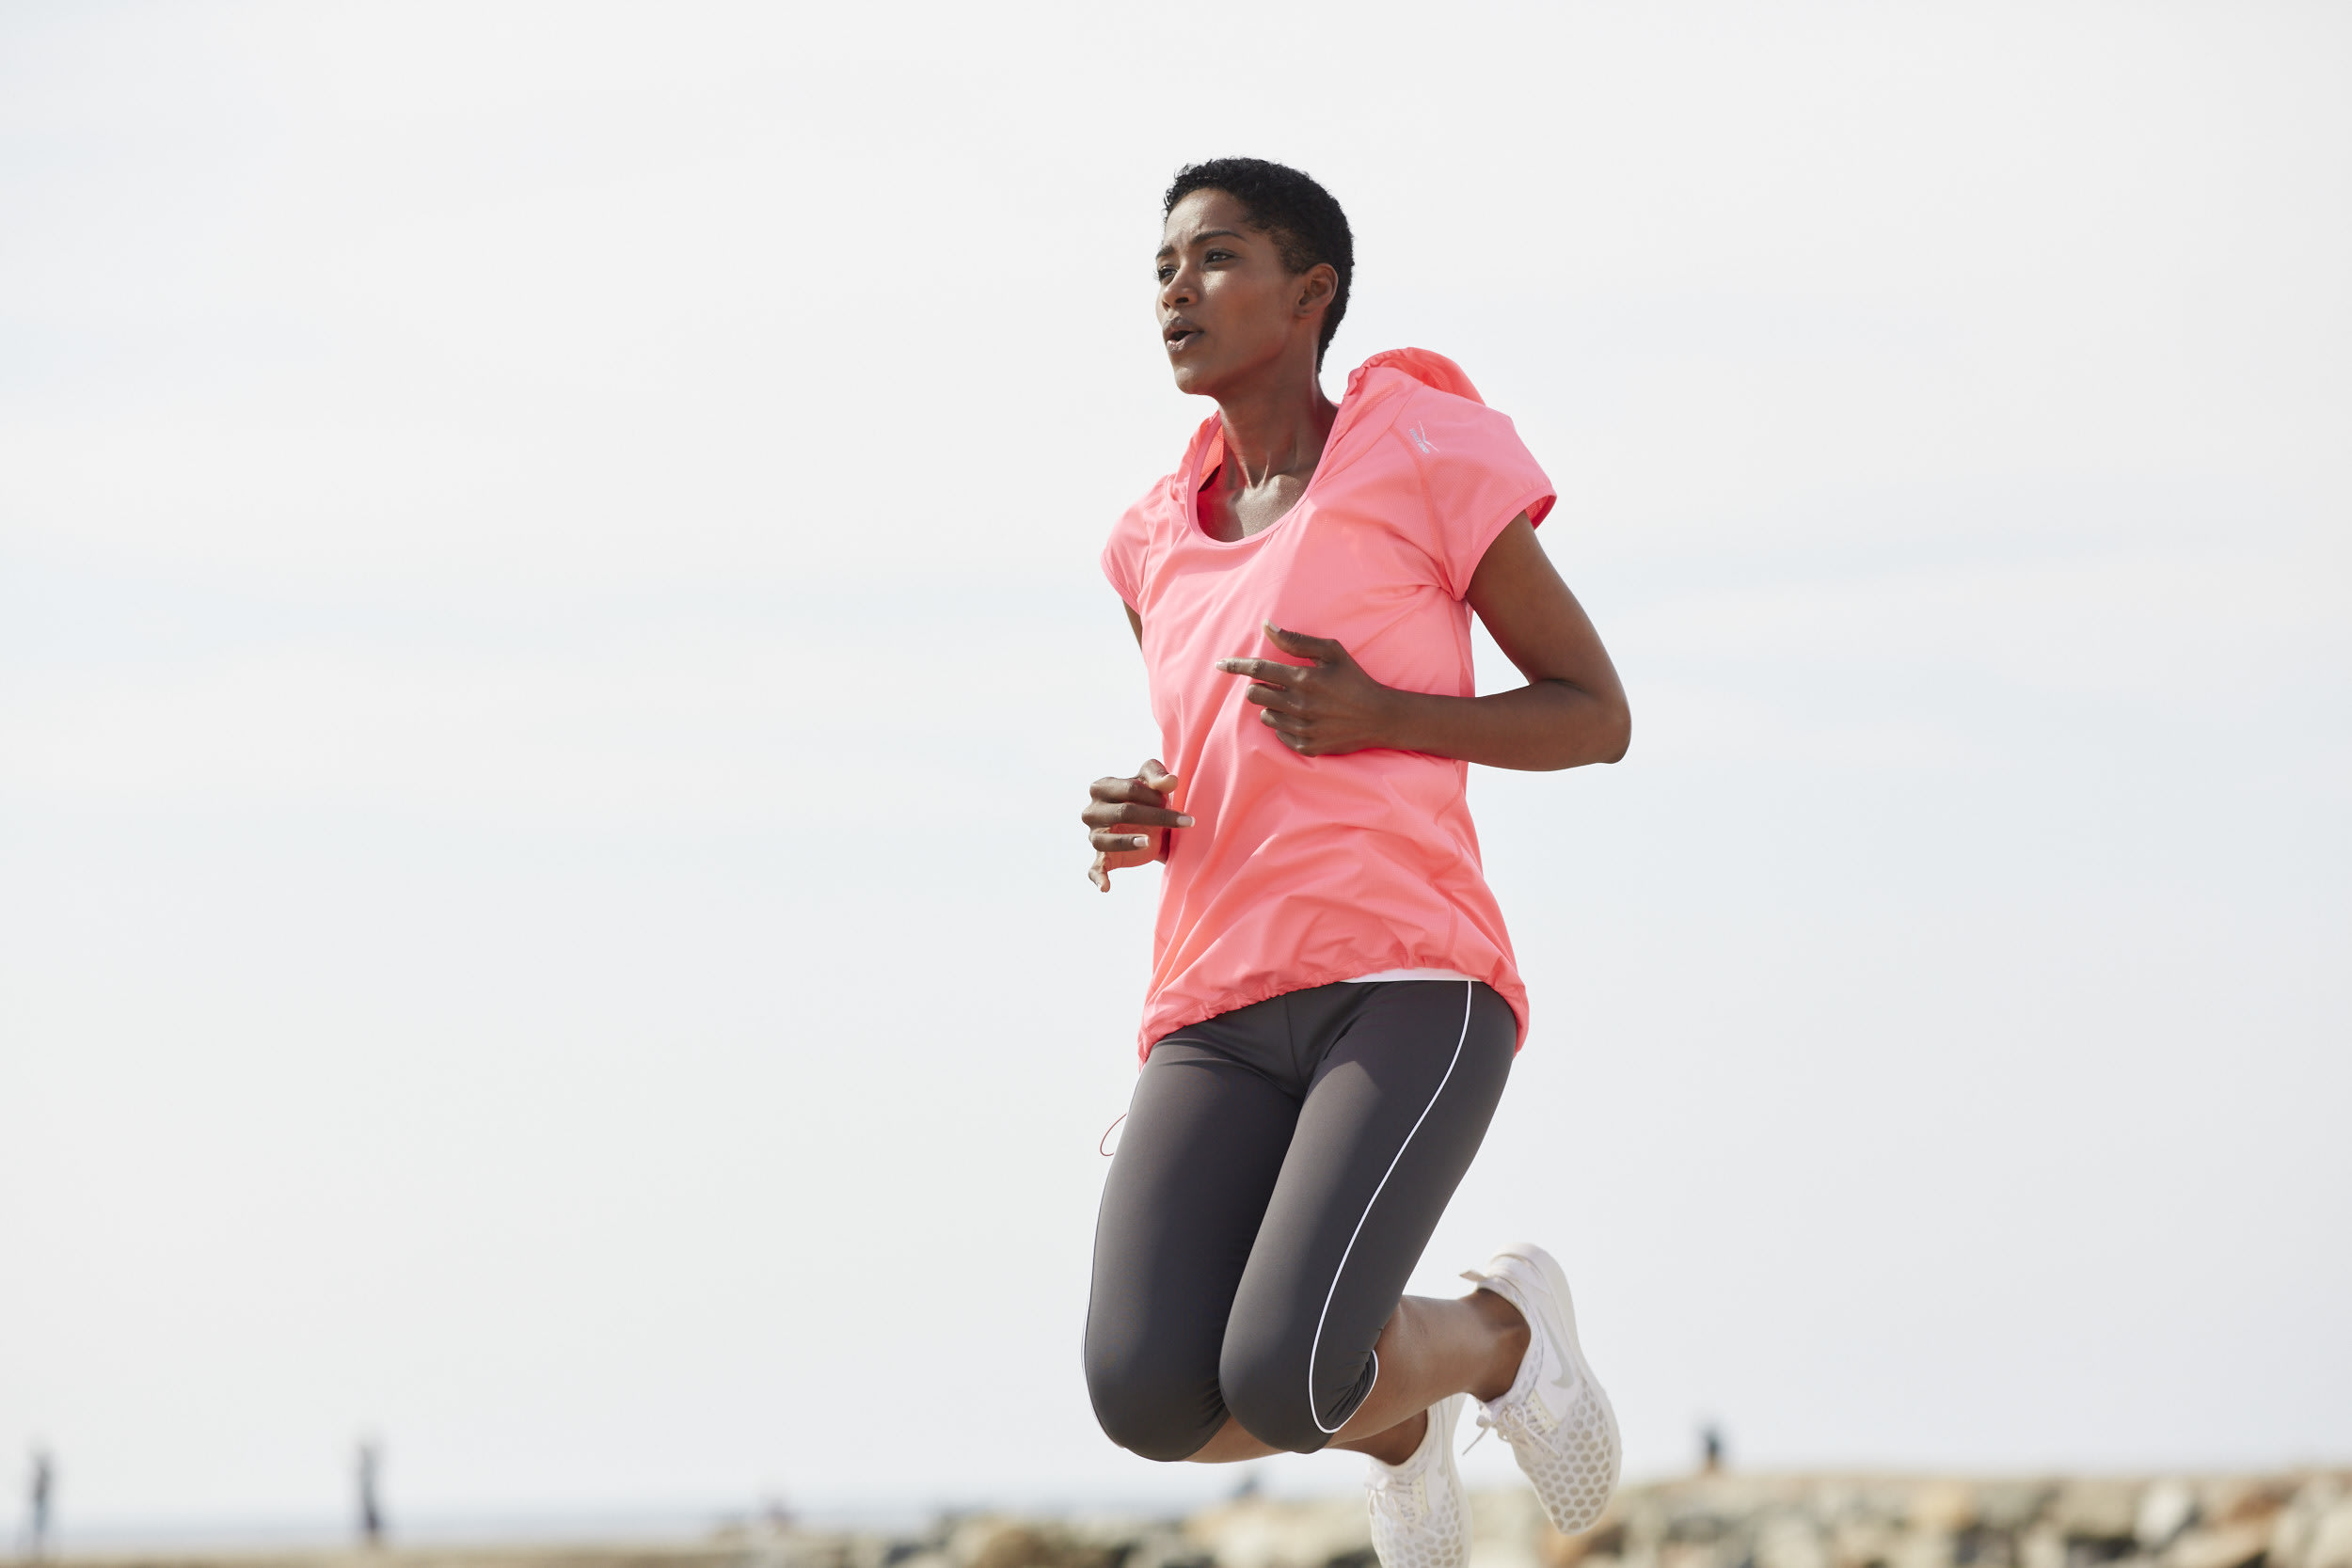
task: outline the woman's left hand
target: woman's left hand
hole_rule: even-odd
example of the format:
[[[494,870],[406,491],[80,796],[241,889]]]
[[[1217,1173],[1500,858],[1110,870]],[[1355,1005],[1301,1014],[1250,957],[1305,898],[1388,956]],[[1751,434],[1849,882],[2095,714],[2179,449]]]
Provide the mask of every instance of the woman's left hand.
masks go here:
[[[1305,666],[1250,657],[1228,657],[1216,661],[1218,671],[1250,679],[1244,698],[1262,706],[1261,718],[1293,752],[1311,756],[1344,753],[1387,745],[1399,692],[1372,679],[1338,641],[1282,630],[1268,623],[1263,626],[1265,638],[1280,652],[1314,661]]]

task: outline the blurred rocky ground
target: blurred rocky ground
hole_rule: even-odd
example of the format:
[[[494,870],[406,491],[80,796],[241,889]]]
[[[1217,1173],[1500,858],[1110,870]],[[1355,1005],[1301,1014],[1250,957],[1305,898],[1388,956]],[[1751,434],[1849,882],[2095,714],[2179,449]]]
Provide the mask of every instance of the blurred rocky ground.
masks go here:
[[[1473,1568],[2352,1568],[2352,1469],[2284,1475],[2010,1480],[1851,1476],[1709,1476],[1624,1487],[1597,1528],[1572,1538],[1551,1531],[1529,1492],[1515,1489],[1475,1495]],[[113,1568],[1375,1568],[1360,1496],[1319,1500],[1241,1498],[1181,1519],[952,1516],[908,1534],[819,1532],[773,1522],[731,1526],[701,1543],[620,1546],[405,1547],[311,1553],[73,1555],[73,1562]]]
[[[2268,1476],[1983,1480],[1857,1476],[1712,1476],[1624,1487],[1597,1528],[1574,1538],[1554,1532],[1524,1489],[1475,1495],[1473,1568],[2352,1568],[2352,1471]],[[1290,1501],[1251,1497],[1169,1521],[1077,1521],[979,1516],[946,1521],[921,1539],[778,1533],[744,1541],[755,1568],[1374,1568],[1361,1498]]]

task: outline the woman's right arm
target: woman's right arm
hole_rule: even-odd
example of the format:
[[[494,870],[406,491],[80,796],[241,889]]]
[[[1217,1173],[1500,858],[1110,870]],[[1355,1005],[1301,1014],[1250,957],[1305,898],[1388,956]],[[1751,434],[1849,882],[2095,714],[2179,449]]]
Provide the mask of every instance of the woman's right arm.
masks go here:
[[[1099,778],[1089,788],[1089,801],[1081,815],[1096,855],[1088,876],[1100,891],[1108,892],[1110,871],[1164,858],[1166,830],[1193,827],[1192,817],[1166,808],[1167,795],[1179,782],[1157,758],[1145,760],[1134,776]],[[1141,619],[1132,605],[1124,607],[1133,632],[1140,644]],[[1136,829],[1161,829],[1162,847],[1154,848],[1153,835]]]

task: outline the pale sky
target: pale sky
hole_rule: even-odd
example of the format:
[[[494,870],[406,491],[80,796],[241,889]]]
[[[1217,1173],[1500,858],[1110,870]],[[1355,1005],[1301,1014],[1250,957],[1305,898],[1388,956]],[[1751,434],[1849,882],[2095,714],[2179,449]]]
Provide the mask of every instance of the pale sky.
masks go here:
[[[655,1510],[1203,1497],[1238,1478],[1123,1456],[1093,1426],[1077,1364],[1101,1135],[1128,1095],[1156,872],[1095,895],[1076,816],[1086,783],[1157,749],[1099,542],[1208,410],[1171,390],[1149,312],[1160,189],[1180,162],[1239,151],[1299,164],[1346,204],[1360,262],[1328,375],[1408,342],[1450,354],[1513,419],[1562,493],[1543,537],[1612,644],[1636,710],[1629,759],[1574,775],[1474,774],[1472,802],[1534,997],[1534,1030],[1486,1148],[1423,1262],[1426,1291],[1522,1234],[1564,1258],[1637,1476],[1682,1469],[1712,1418],[1744,1466],[2234,1467],[2352,1458],[2352,12],[2326,5],[1285,7],[10,7],[0,15],[0,1475],[53,1446],[66,1530],[336,1520],[355,1437],[381,1433],[394,1524]],[[1357,1459],[1269,1463],[1277,1491],[1350,1487]],[[1512,1475],[1493,1443],[1467,1462],[1476,1484]]]

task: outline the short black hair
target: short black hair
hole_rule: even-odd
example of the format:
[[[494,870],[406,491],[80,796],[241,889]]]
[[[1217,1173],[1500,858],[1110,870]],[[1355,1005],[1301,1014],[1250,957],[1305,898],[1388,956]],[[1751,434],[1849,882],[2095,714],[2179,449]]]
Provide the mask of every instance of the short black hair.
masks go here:
[[[1300,170],[1259,158],[1231,157],[1184,166],[1177,173],[1164,198],[1164,219],[1184,198],[1203,188],[1223,191],[1240,203],[1248,222],[1276,241],[1284,268],[1295,276],[1322,263],[1330,263],[1337,275],[1336,287],[1320,330],[1317,368],[1347,309],[1353,265],[1352,232],[1340,204],[1318,182]]]

